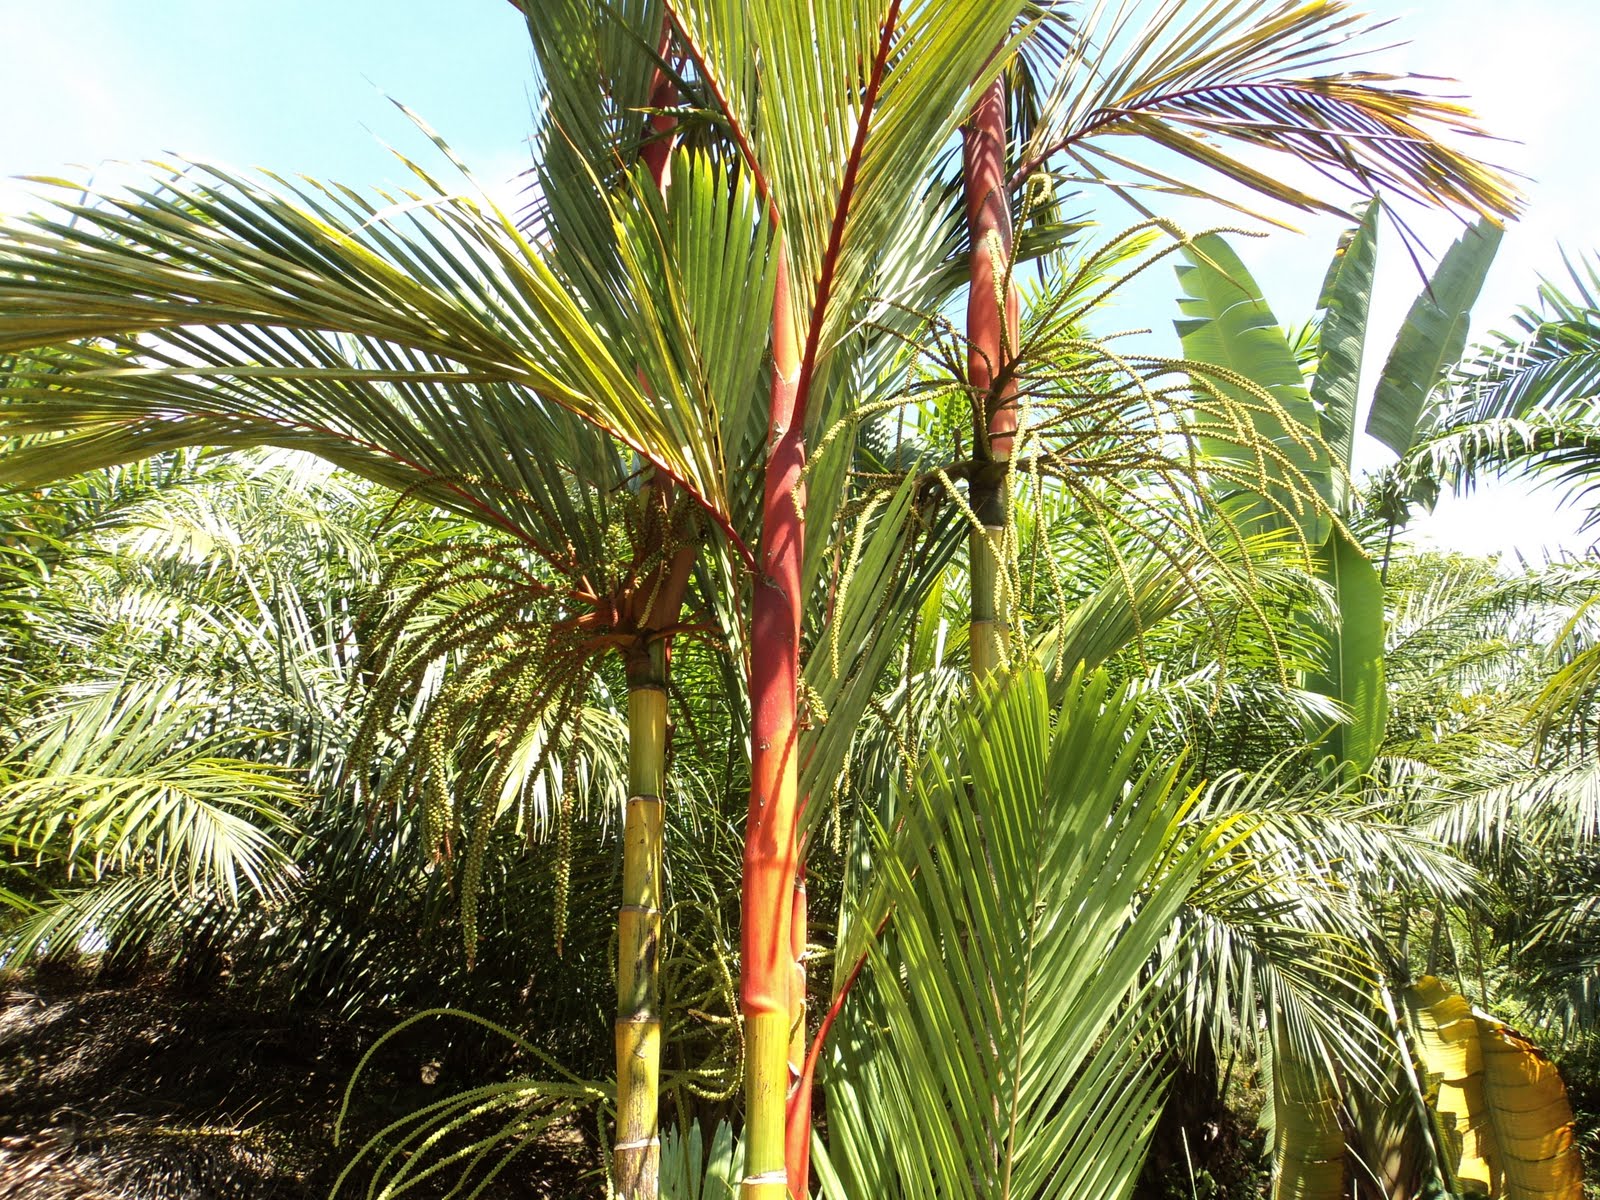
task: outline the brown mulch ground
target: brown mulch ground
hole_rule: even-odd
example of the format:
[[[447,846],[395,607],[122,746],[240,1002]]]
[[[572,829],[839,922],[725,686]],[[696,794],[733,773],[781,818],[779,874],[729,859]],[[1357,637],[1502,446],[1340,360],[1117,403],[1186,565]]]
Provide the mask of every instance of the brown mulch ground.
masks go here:
[[[383,1031],[314,1016],[265,1012],[224,990],[196,995],[148,979],[117,988],[64,976],[15,980],[0,986],[0,1200],[324,1200],[355,1146],[389,1122],[459,1088],[482,1082],[483,1059],[466,1058],[437,1032],[396,1039],[362,1076],[343,1149],[332,1146],[331,1132],[345,1088],[364,1049]],[[554,1200],[595,1195],[592,1152],[570,1127],[526,1152],[484,1195],[486,1200]],[[362,1198],[368,1179],[352,1177],[339,1195]],[[447,1190],[443,1186],[407,1193],[421,1200]]]

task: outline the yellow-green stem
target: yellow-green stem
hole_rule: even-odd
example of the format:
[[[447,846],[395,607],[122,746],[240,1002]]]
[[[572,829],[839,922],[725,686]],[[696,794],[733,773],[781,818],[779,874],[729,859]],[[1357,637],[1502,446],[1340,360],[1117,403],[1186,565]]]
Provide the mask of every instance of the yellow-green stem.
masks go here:
[[[970,541],[971,581],[971,617],[969,629],[969,643],[972,671],[975,679],[981,680],[1005,665],[1009,629],[1004,560],[1006,532],[1004,524],[972,530]]]
[[[662,896],[663,799],[667,714],[663,656],[659,643],[629,663],[629,796],[624,816],[622,901],[618,923],[618,1004],[615,1028],[617,1071],[617,1138],[612,1155],[618,1193],[627,1200],[654,1200],[659,1191],[658,1101],[661,1027],[658,1003],[658,970]]]
[[[623,894],[618,924],[618,1010],[614,1029],[617,1066],[617,1139],[613,1152],[613,1169],[619,1194],[626,1200],[657,1200],[659,1193],[659,1095],[661,1036],[659,1005],[659,962],[661,927],[665,755],[667,732],[667,641],[648,637],[633,647],[626,656],[629,693],[629,797],[624,818]],[[639,153],[659,193],[666,193],[676,120],[665,110],[676,105],[679,96],[673,78],[658,68],[651,87],[650,134]],[[695,553],[693,547],[678,547],[663,575],[657,575],[653,605],[645,615],[644,629],[653,635],[677,620]],[[646,482],[666,513],[671,510],[671,485],[654,476]],[[665,62],[673,39],[670,17],[663,16],[657,55]]]
[[[788,1195],[788,1178],[785,1163],[785,1121],[787,1112],[790,1040],[790,1015],[784,1011],[752,1013],[745,1016],[746,1107],[745,1146],[746,1175],[741,1185],[740,1200],[784,1200]]]

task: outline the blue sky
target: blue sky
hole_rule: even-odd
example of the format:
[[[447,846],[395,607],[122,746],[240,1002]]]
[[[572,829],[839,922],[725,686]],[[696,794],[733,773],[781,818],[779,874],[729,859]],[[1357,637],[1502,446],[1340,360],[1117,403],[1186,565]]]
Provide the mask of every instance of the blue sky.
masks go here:
[[[175,154],[335,179],[358,186],[406,181],[385,143],[419,155],[425,143],[386,97],[403,102],[439,130],[486,183],[508,178],[528,161],[530,55],[521,18],[505,0],[332,0],[291,0],[221,7],[196,0],[8,0],[8,67],[0,82],[0,176],[108,171],[102,164]],[[1600,40],[1600,7],[1587,0],[1426,0],[1408,5],[1374,0],[1357,7],[1398,20],[1379,40],[1412,42],[1375,60],[1382,68],[1456,77],[1492,131],[1516,143],[1483,145],[1483,156],[1529,175],[1530,210],[1508,235],[1478,310],[1478,328],[1495,327],[1520,302],[1532,299],[1538,273],[1560,274],[1559,242],[1578,254],[1600,249],[1600,231],[1591,215],[1600,192],[1600,155],[1595,154],[1600,82],[1591,60]],[[1537,552],[1546,544],[1575,545],[1572,516],[1517,488],[1496,488],[1472,502],[1447,502],[1421,535],[1462,549]],[[1332,220],[1301,221],[1305,236],[1280,234],[1240,247],[1282,320],[1296,321],[1308,315],[1339,225]],[[1379,325],[1397,325],[1418,286],[1415,273],[1391,236],[1379,273]],[[1170,329],[1172,287],[1158,280],[1115,323]],[[1448,221],[1422,217],[1416,222],[1437,249],[1456,235]],[[20,188],[0,181],[0,206],[14,208],[27,202]],[[1181,218],[1192,226],[1233,221],[1187,212]],[[1386,348],[1390,335],[1380,327],[1373,340]]]
[[[10,51],[0,90],[8,117],[0,131],[0,175],[55,171],[68,162],[92,167],[104,160],[135,160],[173,153],[332,178],[358,185],[404,179],[381,141],[413,152],[421,142],[386,95],[416,110],[488,178],[512,172],[528,160],[531,58],[523,18],[505,1],[291,0],[223,6],[191,0],[8,0],[6,22]]]

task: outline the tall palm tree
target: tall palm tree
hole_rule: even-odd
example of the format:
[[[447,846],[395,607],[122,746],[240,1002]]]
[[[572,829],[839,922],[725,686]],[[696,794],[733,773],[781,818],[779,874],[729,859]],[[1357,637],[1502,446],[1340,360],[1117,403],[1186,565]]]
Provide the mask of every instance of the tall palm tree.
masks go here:
[[[1224,0],[1196,5],[1167,0],[1159,5],[1100,7],[1085,15],[1069,4],[1041,3],[1029,15],[1037,24],[1032,40],[1018,48],[1010,77],[997,77],[980,95],[963,130],[963,183],[970,261],[965,382],[972,397],[973,643],[980,674],[994,656],[993,632],[1007,628],[1003,566],[995,551],[1006,543],[1004,491],[1026,397],[1019,394],[1019,379],[1040,369],[1021,333],[1014,275],[1019,253],[1013,230],[1056,206],[1038,203],[1036,187],[1064,180],[1107,182],[1106,164],[1135,184],[1216,200],[1212,189],[1143,164],[1137,154],[1109,150],[1110,139],[1131,134],[1242,186],[1250,194],[1306,210],[1339,211],[1325,197],[1306,193],[1238,153],[1240,144],[1282,151],[1363,194],[1385,187],[1409,198],[1499,217],[1514,211],[1515,196],[1491,170],[1439,157],[1445,174],[1431,183],[1414,169],[1442,148],[1429,146],[1418,125],[1465,114],[1454,105],[1430,100],[1400,105],[1369,86],[1389,77],[1300,74],[1351,57],[1343,45],[1361,21],[1338,4],[1284,5],[1267,14]],[[1210,432],[1213,439],[1231,425],[1264,423],[1221,404]],[[1075,458],[1046,435],[1031,448],[1039,460]],[[1219,403],[1237,392],[1238,381],[1207,391]],[[1265,395],[1238,397],[1247,409],[1272,401]],[[1060,55],[1042,63],[1041,45]]]

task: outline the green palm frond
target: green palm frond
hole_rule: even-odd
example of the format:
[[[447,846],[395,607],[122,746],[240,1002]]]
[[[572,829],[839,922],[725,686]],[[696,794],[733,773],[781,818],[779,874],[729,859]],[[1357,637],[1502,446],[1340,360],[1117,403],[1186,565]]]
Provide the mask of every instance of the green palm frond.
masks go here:
[[[828,812],[820,799],[837,786],[863,722],[880,695],[886,673],[893,670],[909,630],[958,547],[962,529],[949,518],[925,530],[915,506],[916,480],[908,478],[894,493],[855,516],[856,527],[839,558],[830,615],[805,666],[805,692],[813,727],[802,743],[800,790],[820,801],[808,807],[807,817],[814,822]]]
[[[1022,6],[1016,2],[975,6],[955,0],[831,0],[802,8],[727,0],[679,0],[668,5],[676,30],[729,136],[770,202],[786,241],[798,311],[807,315],[801,335],[810,339],[805,358],[815,366],[849,328],[863,299],[877,291],[872,276],[920,214],[916,203],[931,166],[967,110],[966,97],[1004,65],[995,49],[1004,46]]]
[[[622,0],[616,3],[592,4],[577,0],[523,4],[538,70],[542,108],[533,139],[536,152],[524,224],[551,245],[591,300],[608,296],[616,280],[606,274],[616,266],[616,233],[606,220],[604,205],[594,203],[596,195],[615,188],[632,176],[643,144],[652,132],[646,113],[656,72],[664,66],[656,57],[666,11],[660,0]]]
[[[393,1200],[432,1178],[455,1179],[450,1195],[482,1193],[548,1130],[600,1106],[609,1098],[605,1088],[575,1076],[526,1038],[477,1014],[446,1008],[428,1008],[392,1026],[368,1048],[352,1074],[333,1128],[333,1145],[339,1145],[355,1085],[380,1047],[417,1023],[443,1016],[485,1029],[537,1063],[543,1078],[521,1076],[457,1091],[394,1120],[363,1143],[335,1180],[331,1195],[337,1197],[359,1164],[373,1171],[367,1200]]]
[[[1387,189],[1424,203],[1500,217],[1514,214],[1520,201],[1510,182],[1437,135],[1483,136],[1466,109],[1450,100],[1406,88],[1409,78],[1361,70],[1315,74],[1356,56],[1349,40],[1382,27],[1334,0],[1264,6],[1249,0],[1103,4],[1072,31],[1072,45],[1017,174],[1025,177],[1064,155],[1071,175],[1194,196],[1209,194],[1138,157],[1104,147],[1109,136],[1134,135],[1275,201],[1306,210],[1341,211],[1253,159],[1248,150],[1267,147],[1301,160],[1310,179],[1319,175],[1366,197]]]
[[[1574,412],[1534,413],[1526,417],[1493,418],[1451,429],[1442,429],[1418,442],[1405,464],[1411,487],[1435,496],[1441,483],[1469,492],[1479,480],[1501,476],[1534,467],[1548,482],[1591,511],[1596,487],[1596,464],[1600,459],[1600,440],[1593,417],[1584,407]],[[1590,530],[1594,523],[1586,513],[1581,528]]]
[[[623,330],[599,328],[540,252],[491,201],[421,181],[428,191],[367,199],[347,189],[240,176],[219,168],[190,166],[132,193],[73,200],[9,223],[0,268],[0,347],[20,349],[84,338],[61,355],[49,392],[18,388],[5,413],[9,433],[58,435],[8,456],[5,477],[17,482],[50,478],[180,445],[274,445],[310,450],[355,472],[540,544],[554,455],[571,468],[600,464],[596,483],[617,478],[573,421],[607,431],[685,487],[722,525],[728,524],[716,417],[703,398],[671,392],[685,377],[653,381],[676,401],[650,404],[635,368],[612,349],[629,344]]]
[[[742,1151],[730,1125],[725,1122],[717,1122],[708,1140],[699,1125],[669,1130],[663,1140],[661,1162],[661,1193],[664,1200],[736,1200]]]
[[[127,874],[75,887],[61,887],[29,899],[13,897],[8,901],[21,917],[7,926],[2,945],[8,962],[25,963],[34,958],[56,955],[66,958],[86,950],[136,951],[171,947],[167,940],[178,941],[213,922],[221,897],[196,893],[171,878],[157,874]]]
[[[1405,465],[1409,478],[1425,486],[1445,484],[1468,490],[1480,479],[1523,471],[1559,490],[1566,501],[1590,510],[1600,477],[1600,439],[1595,432],[1596,403],[1600,403],[1600,305],[1594,264],[1568,262],[1569,280],[1562,285],[1542,280],[1539,306],[1524,309],[1515,317],[1515,332],[1497,334],[1460,364],[1444,390],[1437,413]],[[1582,527],[1589,530],[1596,522],[1590,514]]]
[[[1294,628],[1266,611],[1258,598],[1273,588],[1292,595],[1306,590],[1298,543],[1280,530],[1235,540],[1225,524],[1201,541],[1156,548],[1126,533],[1120,543],[1107,538],[1065,540],[1053,550],[1075,570],[1074,590],[1088,588],[1080,595],[1063,592],[1056,606],[1036,606],[1043,628],[1035,646],[1042,662],[1053,664],[1056,678],[1080,662],[1091,669],[1119,658],[1153,670],[1150,686],[1157,691],[1177,683],[1190,665],[1236,663],[1241,679],[1260,666],[1282,683],[1286,673],[1307,659],[1311,646],[1301,644]]]
[[[1204,1035],[1219,1054],[1232,1049],[1256,1057],[1286,1053],[1322,1081],[1375,1086],[1381,1073],[1385,1036],[1373,1009],[1373,988],[1386,969],[1382,949],[1373,942],[1373,909],[1399,880],[1444,901],[1461,904],[1476,898],[1477,875],[1423,831],[1401,821],[1383,799],[1365,800],[1321,771],[1298,775],[1287,757],[1263,771],[1225,776],[1208,787],[1189,822],[1203,832],[1212,821],[1249,818],[1237,850],[1241,862],[1230,872],[1227,863],[1202,877],[1177,924],[1187,935],[1164,952],[1164,979],[1172,981],[1181,1042],[1192,1047]]]
[[[412,806],[422,818],[423,850],[437,863],[460,858],[462,920],[469,961],[475,958],[478,939],[477,906],[491,840],[504,820],[529,839],[556,834],[563,873],[571,857],[571,821],[593,802],[607,813],[626,795],[626,721],[599,694],[600,663],[614,646],[630,644],[638,635],[618,614],[602,612],[609,589],[575,617],[565,615],[566,596],[557,576],[513,540],[461,539],[398,558],[379,597],[356,670],[364,688],[358,728],[348,748],[343,775],[373,812]],[[557,944],[565,928],[565,891],[558,889]],[[602,586],[612,565],[601,559],[589,574]]]
[[[1141,767],[1147,724],[1139,723],[1125,693],[1113,693],[1103,675],[1077,677],[1053,722],[1043,675],[1025,671],[968,705],[924,760],[897,833],[881,837],[870,901],[853,916],[844,949],[869,948],[863,996],[852,996],[830,1080],[830,1173],[839,1196],[1116,1196],[1132,1185],[1160,1101],[1163,1079],[1142,972],[1192,884],[1235,834],[1220,826],[1182,847],[1171,841],[1185,804],[1178,767]]]
[[[1533,852],[1590,847],[1600,841],[1600,762],[1580,761],[1466,794],[1445,805],[1429,824],[1429,831],[1442,842],[1476,858],[1501,860],[1517,848]]]
[[[297,874],[274,837],[294,829],[289,814],[299,791],[285,772],[230,754],[240,743],[261,737],[259,731],[213,727],[211,697],[184,682],[159,679],[121,681],[60,699],[33,723],[0,766],[0,833],[13,855],[57,863],[69,875],[149,871],[193,892],[209,892],[235,905],[246,888],[266,900],[282,899]]]
[[[1456,420],[1469,421],[1525,415],[1540,408],[1558,410],[1575,402],[1594,399],[1600,392],[1600,267],[1589,261],[1567,262],[1569,280],[1560,284],[1547,279],[1541,281],[1539,306],[1525,308],[1514,317],[1516,332],[1497,335],[1467,368],[1466,389]]]

